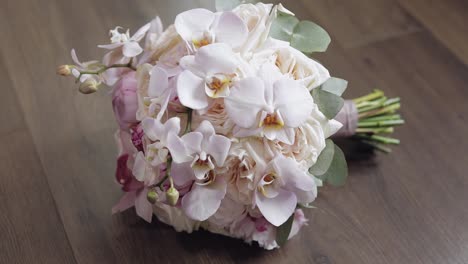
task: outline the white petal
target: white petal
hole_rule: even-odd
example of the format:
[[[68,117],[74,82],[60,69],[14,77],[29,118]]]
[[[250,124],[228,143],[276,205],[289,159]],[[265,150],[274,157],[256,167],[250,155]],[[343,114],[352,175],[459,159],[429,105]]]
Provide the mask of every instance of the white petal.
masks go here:
[[[185,214],[191,219],[199,221],[203,221],[207,219],[215,213],[218,209],[226,193],[226,182],[222,177],[218,177],[215,182],[207,185],[203,185],[194,184],[191,191],[182,198],[182,208]]]
[[[196,32],[203,32],[208,30],[213,22],[215,18],[215,14],[207,9],[197,8],[199,9],[194,9],[186,11],[177,15],[174,24],[177,31],[182,38],[187,41],[192,41],[192,35]]]
[[[137,42],[141,40],[145,35],[150,28],[151,26],[151,22],[146,24],[139,29],[137,31],[130,39]]]
[[[145,180],[146,164],[146,160],[144,155],[143,152],[138,152],[138,153],[135,159],[134,166],[132,170],[132,172],[135,177],[138,181],[142,182]]]
[[[113,214],[120,212],[122,212],[134,206],[135,204],[136,196],[136,192],[128,192],[124,194],[117,204],[113,206],[112,211]]]
[[[281,156],[279,156],[273,160],[272,163],[276,171],[285,182],[285,188],[295,193],[297,197],[300,202],[307,203],[312,202],[316,198],[317,194],[317,187],[313,177],[309,175],[298,167],[298,164],[292,158],[288,158]]]
[[[226,137],[219,135],[213,135],[209,140],[206,145],[205,147],[205,151],[213,157],[218,167],[222,167],[227,157],[231,144],[230,140]]]
[[[249,77],[237,82],[235,86],[231,90],[230,96],[225,99],[226,110],[230,119],[238,126],[244,128],[250,128],[258,126],[257,121],[258,114],[266,105],[264,90],[265,90],[264,83],[261,79],[254,77]]]
[[[179,62],[179,64],[182,69],[191,71],[194,74],[202,78],[206,77],[205,76],[205,74],[200,66],[196,63],[194,55],[189,55],[182,57]]]
[[[293,80],[286,79],[282,79],[274,83],[273,87],[274,99],[275,108],[281,113],[283,119],[286,126],[295,128],[303,124],[310,115],[314,107],[313,99],[308,90],[297,82]]]
[[[195,179],[194,173],[191,167],[191,162],[187,162],[183,163],[172,163],[171,170],[171,175],[173,178],[175,185],[182,187],[182,186],[186,186],[187,184]]]
[[[198,128],[194,131],[202,133],[204,139],[207,140],[213,135],[215,134],[215,131],[213,126],[210,121],[205,120],[197,127]]]
[[[295,132],[293,128],[285,127],[284,128],[276,132],[276,139],[284,143],[289,145],[293,145],[294,143],[295,136]]]
[[[186,148],[186,152],[190,155],[201,152],[201,144],[203,139],[203,135],[201,133],[197,132],[191,132],[182,136],[181,139],[184,144]]]
[[[145,118],[142,122],[142,127],[144,132],[147,137],[153,141],[160,140],[163,135],[164,131],[163,126],[158,120],[151,118]]]
[[[148,189],[145,188],[138,193],[135,202],[135,208],[138,216],[139,216],[146,221],[150,223],[151,223],[153,213],[152,206],[147,199],[147,195]]]
[[[100,48],[111,50],[115,49],[119,47],[121,47],[125,44],[121,42],[117,42],[119,43],[106,44],[102,45],[98,45],[99,49]]]
[[[195,56],[195,62],[202,71],[208,76],[219,73],[225,73],[227,74],[234,73],[237,67],[236,57],[231,48],[231,47],[226,44],[222,43],[214,43],[200,48]]]
[[[186,147],[184,143],[176,134],[172,133],[168,135],[167,140],[167,146],[171,154],[172,160],[176,163],[182,163],[192,161],[193,158],[187,153],[187,151]]]
[[[126,42],[123,46],[123,50],[122,48],[123,55],[129,58],[135,57],[136,56],[140,54],[143,50],[138,43],[133,41],[128,41],[130,42]]]
[[[297,204],[297,200],[296,196],[292,192],[281,189],[278,191],[278,195],[273,198],[268,198],[264,197],[261,193],[255,191],[256,200],[256,204],[263,215],[269,222],[275,226],[279,226],[285,222],[293,213],[295,209]]]
[[[169,87],[169,83],[168,76],[165,70],[157,66],[154,66],[151,71],[150,74],[150,79],[148,89],[148,96],[153,97],[158,97],[162,95],[168,88]]]
[[[173,133],[176,135],[178,135],[180,131],[180,118],[178,117],[173,117],[166,121],[166,122],[164,125],[164,134],[167,139],[167,134]]]
[[[209,105],[208,98],[205,92],[205,81],[191,72],[186,70],[180,74],[177,81],[177,90],[180,101],[184,106],[197,110],[206,108]]]
[[[236,15],[235,13],[231,12],[224,12],[220,17],[216,26],[214,30],[215,34],[216,42],[220,42],[229,44],[234,48],[238,48],[244,43],[247,38],[248,34],[248,30],[246,25],[241,18]]]

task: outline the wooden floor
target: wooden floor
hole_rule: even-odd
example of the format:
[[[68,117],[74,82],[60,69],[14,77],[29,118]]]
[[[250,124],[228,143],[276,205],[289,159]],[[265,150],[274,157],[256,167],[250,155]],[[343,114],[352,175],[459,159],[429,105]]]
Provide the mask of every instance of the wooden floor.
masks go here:
[[[330,32],[333,42],[328,52],[317,56],[334,75],[351,81],[346,97],[361,95],[378,86],[392,96],[402,96],[404,107],[402,112],[408,123],[396,133],[403,143],[390,155],[379,154],[367,160],[350,160],[350,179],[344,188],[323,187],[316,203],[317,209],[306,211],[310,224],[281,250],[267,251],[245,245],[240,241],[202,232],[191,235],[176,232],[161,223],[148,224],[137,218],[132,210],[112,217],[109,210],[121,194],[113,179],[116,152],[112,136],[116,128],[107,94],[103,91],[96,96],[83,96],[77,92],[71,80],[57,77],[54,72],[57,64],[70,63],[69,50],[75,47],[83,59],[97,58],[101,54],[94,44],[107,43],[107,30],[117,25],[135,29],[159,13],[167,26],[178,12],[198,6],[212,6],[211,0],[196,1],[138,0],[131,1],[95,0],[66,1],[60,0],[2,0],[0,4],[0,78],[1,82],[0,107],[0,263],[315,263],[319,264],[338,263],[468,263],[468,2],[463,0],[294,0],[282,2],[301,18],[316,21]]]

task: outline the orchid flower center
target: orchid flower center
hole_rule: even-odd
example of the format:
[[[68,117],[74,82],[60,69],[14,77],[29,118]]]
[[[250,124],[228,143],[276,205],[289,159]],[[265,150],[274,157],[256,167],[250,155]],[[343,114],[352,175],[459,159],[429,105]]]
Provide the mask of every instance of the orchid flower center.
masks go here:
[[[201,153],[194,158],[193,162],[192,162],[191,166],[195,174],[196,179],[198,184],[206,185],[210,183],[211,183],[214,178],[211,174],[212,173],[215,166],[213,162],[212,161],[212,157],[203,152]]]
[[[206,91],[208,96],[212,98],[224,97],[228,95],[225,93],[229,91],[228,90],[232,83],[233,79],[235,76],[235,74],[215,74],[214,76],[208,77],[206,81],[208,90]]]
[[[274,173],[268,173],[263,177],[262,182],[258,187],[258,191],[262,193],[264,196],[268,196],[268,189],[271,188],[275,181],[277,177],[278,176]]]
[[[280,115],[276,112],[274,113],[267,113],[261,121],[259,125],[259,127],[263,127],[272,129],[277,130],[279,130],[283,128],[284,127],[284,123]]]
[[[152,144],[147,146],[147,152],[146,157],[149,162],[153,162],[154,161],[157,156],[161,162],[165,162],[167,161],[167,157],[169,153],[168,149],[159,141],[156,141],[156,142]]]
[[[204,46],[206,46],[213,43],[214,42],[214,38],[213,34],[207,31],[203,31],[205,32],[200,32],[194,33],[192,39],[192,43],[194,46],[194,47],[198,49]]]
[[[128,42],[130,39],[130,34],[128,29],[125,33],[120,33],[119,30],[123,28],[121,27],[116,27],[115,29],[111,30],[110,29],[111,39],[111,43],[121,43]]]
[[[205,176],[204,178],[198,181],[197,182],[198,185],[208,185],[215,181],[216,177],[216,172],[215,174],[214,170],[210,170]]]

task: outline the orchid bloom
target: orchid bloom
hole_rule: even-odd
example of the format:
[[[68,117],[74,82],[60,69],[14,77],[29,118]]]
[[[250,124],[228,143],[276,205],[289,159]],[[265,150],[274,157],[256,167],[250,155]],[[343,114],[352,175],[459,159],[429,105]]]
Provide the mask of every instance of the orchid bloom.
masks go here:
[[[314,107],[313,99],[306,87],[296,81],[282,77],[276,78],[274,70],[270,74],[264,73],[263,79],[256,77],[249,77],[237,82],[231,90],[230,96],[225,99],[225,105],[229,117],[236,125],[234,132],[234,136],[241,137],[256,135],[264,136],[270,140],[278,140],[290,145],[294,143],[295,129],[303,124],[311,113]]]
[[[148,23],[139,29],[137,31],[134,35],[130,37],[129,29],[124,34],[119,31],[123,28],[117,27],[110,31],[111,39],[111,44],[102,45],[98,45],[99,48],[110,50],[122,49],[122,53],[125,57],[130,58],[136,57],[143,52],[143,50],[139,43],[145,36],[146,32],[150,29],[152,23]]]
[[[257,164],[256,179],[256,187],[254,191],[253,205],[257,207],[266,219],[275,226],[279,226],[285,222],[295,211],[297,203],[309,203],[315,200],[317,193],[317,187],[313,177],[309,175],[304,171],[299,168],[297,162],[290,158],[279,155],[267,164],[260,162]]]
[[[171,171],[171,175],[176,186],[183,186],[192,185],[191,190],[185,194],[181,201],[181,205],[185,214],[192,219],[200,221],[204,221],[214,214],[218,209],[226,193],[227,184],[224,178],[217,175],[214,169],[223,166],[228,154],[231,144],[229,139],[223,136],[215,134],[214,128],[211,123],[207,121],[203,121],[197,129],[193,132],[186,134],[180,138],[172,134],[168,137],[169,148],[173,161]]]
[[[238,67],[238,63],[234,54],[229,46],[221,43],[217,43],[203,47],[194,55],[186,56],[181,59],[180,63],[184,71],[179,75],[177,83],[177,90],[181,103],[185,106],[193,109],[200,110],[208,108],[214,98],[227,97],[230,93],[230,88],[236,76],[236,71]]]
[[[147,118],[142,121],[142,126],[145,134],[153,143],[146,147],[146,158],[149,163],[154,167],[158,166],[163,163],[167,162],[167,158],[169,154],[169,151],[167,147],[168,143],[168,139],[169,135],[178,135],[180,131],[180,119],[177,117],[175,117],[170,119],[163,124],[159,120],[151,118]]]
[[[187,43],[190,49],[195,50],[207,45],[218,42],[226,43],[230,44],[233,48],[237,48],[243,45],[248,35],[248,30],[246,25],[241,18],[232,12],[214,13],[206,9],[199,8],[186,11],[177,16],[174,24],[178,33]]]
[[[93,79],[100,83],[101,81],[102,83],[102,78],[100,78],[100,76],[93,74],[82,74],[79,72],[83,71],[87,71],[92,70],[99,67],[100,63],[99,62],[95,60],[86,62],[80,62],[78,58],[74,49],[71,50],[71,55],[72,59],[75,64],[72,68],[71,71],[72,75],[76,78],[81,78],[78,80],[82,83],[89,79]]]
[[[127,131],[119,130],[115,136],[119,150],[119,157],[117,160],[116,181],[122,186],[122,189],[125,193],[116,205],[112,209],[112,213],[122,212],[134,206],[137,214],[147,222],[151,222],[153,213],[151,204],[147,199],[147,194],[149,190],[148,186],[156,181],[160,175],[159,170],[153,171],[146,167],[143,152],[139,152],[132,142],[132,136]],[[141,166],[145,170],[139,170],[147,173],[140,173],[135,168],[140,168]],[[133,171],[129,169],[133,167]]]
[[[160,120],[163,114],[166,110],[170,100],[176,98],[176,92],[175,79],[173,75],[169,73],[164,69],[156,65],[149,72],[150,76],[148,88],[148,97],[145,98],[149,105],[149,112],[152,114],[156,112],[156,107],[160,106],[159,107],[159,112],[156,119]]]

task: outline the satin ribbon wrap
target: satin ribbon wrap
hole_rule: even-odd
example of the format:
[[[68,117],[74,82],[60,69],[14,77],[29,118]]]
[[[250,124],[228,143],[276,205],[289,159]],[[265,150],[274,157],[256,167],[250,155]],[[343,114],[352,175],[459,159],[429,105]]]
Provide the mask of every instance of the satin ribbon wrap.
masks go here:
[[[343,126],[338,132],[333,135],[333,137],[337,138],[341,138],[353,136],[356,132],[357,127],[358,123],[358,112],[355,103],[351,100],[345,100],[343,108],[340,111],[334,119],[338,121],[343,124]]]

